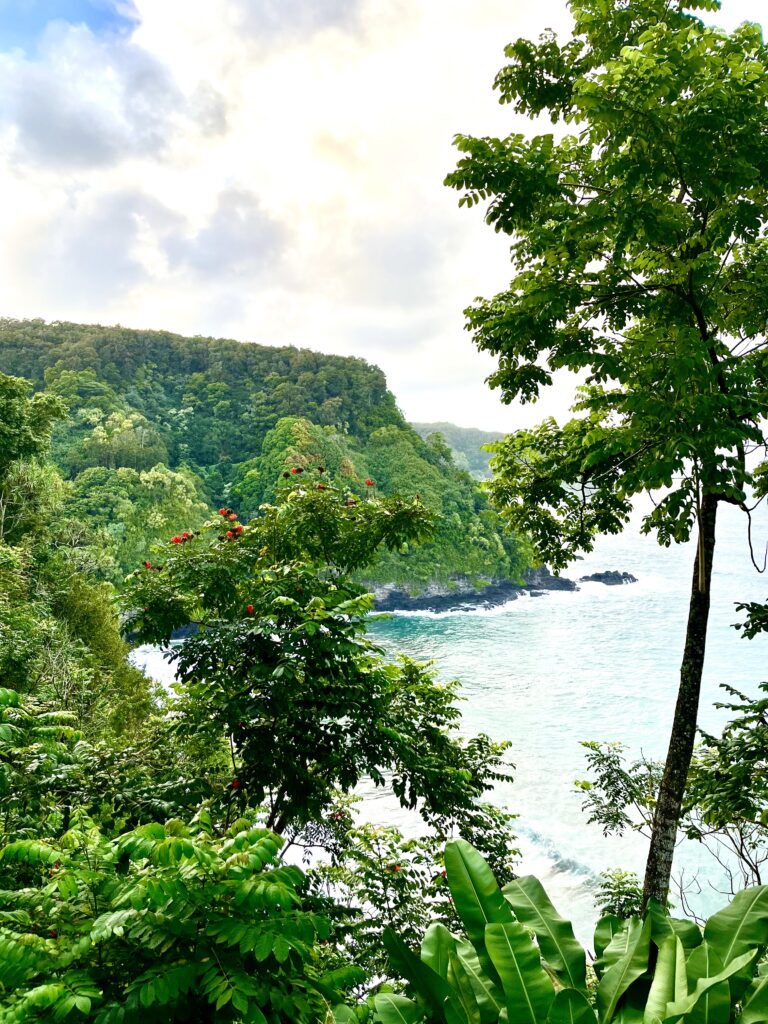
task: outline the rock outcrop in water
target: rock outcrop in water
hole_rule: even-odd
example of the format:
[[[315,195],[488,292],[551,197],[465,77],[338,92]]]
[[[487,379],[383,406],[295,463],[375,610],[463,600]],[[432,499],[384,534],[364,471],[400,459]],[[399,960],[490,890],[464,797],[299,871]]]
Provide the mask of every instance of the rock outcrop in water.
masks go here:
[[[620,572],[614,570],[595,573],[586,576],[580,577],[580,582],[599,582],[609,586],[630,584],[638,581],[636,577],[626,572]]]
[[[376,611],[429,611],[438,612],[495,607],[515,599],[524,594],[539,596],[551,591],[575,591],[579,589],[578,583],[566,577],[553,575],[545,565],[527,572],[523,583],[493,580],[484,585],[476,585],[467,579],[458,579],[447,585],[431,584],[417,595],[412,595],[393,584],[377,585],[372,587]],[[579,581],[599,582],[609,585],[636,583],[636,578],[627,572],[607,571],[583,577]]]

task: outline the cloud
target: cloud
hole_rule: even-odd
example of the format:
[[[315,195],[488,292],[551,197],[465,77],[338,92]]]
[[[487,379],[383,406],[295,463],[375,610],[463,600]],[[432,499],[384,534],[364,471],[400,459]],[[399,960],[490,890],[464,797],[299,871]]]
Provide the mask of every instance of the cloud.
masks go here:
[[[193,125],[206,135],[226,130],[226,111],[224,100],[209,83],[199,82],[188,98],[180,88],[166,66],[157,58],[124,36],[97,36],[86,24],[74,25],[59,21],[48,24],[41,39],[37,58],[32,60],[17,52],[0,56],[0,91],[6,96],[1,119],[15,134],[14,158],[68,172],[112,165],[131,158],[162,157],[175,135]]]
[[[59,308],[88,305],[95,309],[109,305],[152,277],[153,271],[149,257],[155,238],[169,235],[178,229],[178,217],[155,199],[139,190],[127,189],[98,194],[76,195],[51,219],[31,230],[17,254],[17,260],[30,279],[37,279],[52,303]]]
[[[277,37],[302,37],[330,27],[349,28],[355,24],[360,8],[361,0],[256,0],[236,0],[233,4],[233,16],[239,27],[258,40],[273,40]]]
[[[220,192],[214,213],[201,229],[193,232],[178,233],[164,243],[171,269],[184,271],[189,270],[212,279],[249,274],[263,275],[277,264],[287,240],[287,231],[263,210],[257,195],[244,189],[231,188]]]

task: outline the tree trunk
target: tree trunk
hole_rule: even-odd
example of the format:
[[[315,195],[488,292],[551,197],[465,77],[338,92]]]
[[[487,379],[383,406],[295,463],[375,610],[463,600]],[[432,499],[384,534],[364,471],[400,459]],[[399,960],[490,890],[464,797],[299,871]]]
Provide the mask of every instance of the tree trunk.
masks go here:
[[[655,811],[643,889],[642,908],[644,913],[650,898],[666,905],[681,809],[695,742],[701,682],[705,653],[707,627],[710,605],[710,591],[718,497],[706,493],[702,499],[698,528],[698,544],[694,565],[685,645],[680,674],[680,684],[666,761]]]

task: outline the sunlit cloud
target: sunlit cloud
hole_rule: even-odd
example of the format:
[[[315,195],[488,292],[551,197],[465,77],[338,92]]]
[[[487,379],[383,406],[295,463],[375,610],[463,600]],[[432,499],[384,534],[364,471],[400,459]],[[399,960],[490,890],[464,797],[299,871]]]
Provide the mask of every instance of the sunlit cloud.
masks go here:
[[[133,0],[28,0],[21,4],[0,0],[0,92],[0,184],[4,198],[4,229],[0,257],[0,304],[3,314],[112,323],[299,346],[363,357],[381,366],[408,417],[506,429],[566,409],[566,386],[537,407],[504,408],[483,382],[494,362],[474,350],[461,313],[477,295],[492,295],[508,284],[508,242],[483,224],[481,211],[463,211],[441,181],[455,163],[454,133],[495,134],[532,130],[531,123],[497,104],[491,85],[506,43],[521,35],[534,37],[549,26],[567,34],[569,22],[565,0],[479,0],[471,6],[457,0]],[[725,0],[729,22],[760,14],[756,0]]]

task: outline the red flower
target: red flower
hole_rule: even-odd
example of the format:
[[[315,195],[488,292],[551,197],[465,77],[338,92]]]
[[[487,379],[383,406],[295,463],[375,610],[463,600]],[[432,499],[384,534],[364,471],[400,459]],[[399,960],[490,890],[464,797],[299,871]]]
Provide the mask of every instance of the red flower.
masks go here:
[[[241,788],[241,784],[240,779],[236,778],[232,780],[231,787],[233,789],[237,789]]]
[[[228,513],[228,509],[223,507],[219,509],[219,514],[225,517]]]
[[[177,544],[182,542],[182,538],[179,534],[171,538],[171,543],[176,544]]]
[[[295,475],[301,472],[300,468],[297,467],[293,467],[290,472]]]
[[[254,607],[252,604],[248,604],[246,608],[246,611],[249,616],[253,615]]]
[[[236,521],[238,517],[236,513],[233,512],[228,515],[228,519],[231,521]]]
[[[54,929],[53,929],[49,931],[49,934],[51,938],[56,939],[58,936],[58,932]]]
[[[394,864],[390,867],[393,872],[397,872],[401,871],[401,866],[398,862],[398,864]]]
[[[152,566],[151,562],[147,561],[144,562],[144,567],[151,570]]]
[[[243,526],[238,524],[235,529],[235,533],[239,534],[243,532]]]
[[[227,530],[229,531],[226,531],[226,535],[227,539],[233,539],[234,535],[234,534],[231,530]]]
[[[188,531],[184,531],[182,535],[183,540],[185,540],[190,539],[191,535]]]
[[[370,487],[374,486],[374,481],[370,478],[365,480],[366,487]]]

